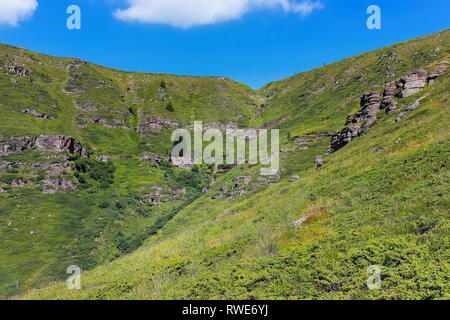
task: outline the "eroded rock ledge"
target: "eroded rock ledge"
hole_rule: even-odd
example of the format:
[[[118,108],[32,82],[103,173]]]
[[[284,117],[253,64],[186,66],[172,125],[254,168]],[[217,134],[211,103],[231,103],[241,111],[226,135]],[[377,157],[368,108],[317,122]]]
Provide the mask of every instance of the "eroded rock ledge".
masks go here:
[[[354,114],[347,117],[346,123],[346,127],[332,136],[331,141],[331,145],[327,152],[329,154],[335,152],[343,147],[358,136],[364,135],[366,131],[377,123],[377,115],[382,109],[388,114],[393,113],[397,108],[397,103],[394,97],[403,98],[408,97],[421,91],[429,84],[439,77],[443,75],[448,68],[448,61],[444,60],[431,66],[432,71],[423,70],[415,71],[399,79],[388,84],[384,90],[382,97],[380,92],[371,92],[366,94],[361,97],[361,110]],[[420,104],[420,99],[406,110],[410,111],[416,108]],[[401,121],[401,115],[395,120]]]
[[[34,149],[43,151],[62,152],[68,152],[72,154],[77,154],[83,157],[87,158],[89,155],[88,151],[83,147],[79,141],[71,137],[60,135],[42,135],[38,136],[26,136],[12,137],[8,139],[0,136],[0,156],[5,156],[12,153],[21,152],[30,149]]]

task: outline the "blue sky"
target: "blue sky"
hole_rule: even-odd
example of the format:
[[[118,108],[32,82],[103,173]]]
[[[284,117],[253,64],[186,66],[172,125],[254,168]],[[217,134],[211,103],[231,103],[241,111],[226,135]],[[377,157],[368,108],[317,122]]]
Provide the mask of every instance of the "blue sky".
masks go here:
[[[91,62],[123,70],[192,75],[223,75],[244,83],[254,88],[258,88],[269,82],[277,80],[351,56],[402,41],[440,31],[449,27],[450,15],[450,0],[420,0],[399,1],[331,0],[309,1],[299,0],[90,0],[0,0],[0,42],[5,43],[56,56],[78,57]],[[81,30],[68,30],[66,26],[66,8],[74,4],[81,8]],[[366,27],[367,7],[374,4],[381,8],[381,30],[370,30]],[[11,8],[11,3],[22,4],[17,8]]]

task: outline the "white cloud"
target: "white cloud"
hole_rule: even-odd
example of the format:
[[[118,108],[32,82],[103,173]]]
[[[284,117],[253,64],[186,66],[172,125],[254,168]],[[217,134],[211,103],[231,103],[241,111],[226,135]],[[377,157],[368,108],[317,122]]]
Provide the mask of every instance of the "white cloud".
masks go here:
[[[28,18],[32,16],[34,12],[37,8],[38,4],[36,0],[0,0],[0,25],[4,25],[17,26],[19,22]]]
[[[301,3],[297,3],[293,4],[291,9],[293,12],[303,14],[301,15],[306,16],[310,14],[315,10],[323,9],[324,8],[323,4],[319,1],[311,2],[313,1],[304,1]]]
[[[117,10],[114,15],[119,19],[127,21],[135,21],[147,23],[151,23],[168,24],[177,27],[188,28],[193,26],[211,24],[227,21],[239,18],[250,11],[257,9],[266,9],[281,8],[286,12],[300,13],[303,17],[310,14],[315,10],[323,8],[321,1],[302,0],[299,3],[298,0],[127,0],[129,8],[122,10]]]

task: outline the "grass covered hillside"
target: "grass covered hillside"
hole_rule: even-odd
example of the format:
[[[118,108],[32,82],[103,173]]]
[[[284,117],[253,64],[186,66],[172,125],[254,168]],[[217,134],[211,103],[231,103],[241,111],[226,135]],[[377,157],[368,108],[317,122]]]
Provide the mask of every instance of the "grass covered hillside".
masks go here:
[[[450,30],[353,57],[267,85],[257,91],[225,78],[176,76],[120,72],[74,59],[53,58],[4,45],[0,45],[0,105],[5,116],[0,119],[0,297],[35,299],[446,299],[450,298],[449,177],[449,88]],[[217,128],[235,127],[280,128],[281,164],[279,175],[259,176],[259,166],[242,165],[230,168],[201,165],[188,169],[174,167],[166,158],[172,146],[169,135],[174,128],[189,127],[195,119]],[[82,290],[68,290],[65,283],[67,266],[75,264],[82,268]],[[374,265],[381,267],[381,290],[367,289],[368,267]]]

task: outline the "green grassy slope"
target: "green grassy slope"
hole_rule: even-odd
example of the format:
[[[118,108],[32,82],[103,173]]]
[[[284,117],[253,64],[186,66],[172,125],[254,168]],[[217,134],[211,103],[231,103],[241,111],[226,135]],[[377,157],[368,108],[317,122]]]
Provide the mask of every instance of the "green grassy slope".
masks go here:
[[[295,140],[304,139],[307,148],[283,151],[281,179],[258,184],[257,168],[236,168],[218,178],[206,194],[158,208],[157,212],[146,217],[132,218],[140,208],[131,209],[117,217],[117,210],[96,205],[96,212],[74,208],[73,215],[92,223],[99,219],[109,227],[122,225],[109,235],[121,233],[142,235],[142,246],[133,252],[82,274],[82,290],[69,291],[62,281],[28,293],[20,298],[35,299],[185,299],[258,299],[271,298],[294,299],[412,299],[449,299],[449,253],[448,184],[449,132],[448,71],[418,94],[405,98],[398,98],[398,104],[408,106],[421,97],[420,106],[399,122],[395,121],[401,110],[389,115],[380,112],[376,126],[337,152],[324,157],[324,166],[316,171],[313,160],[316,155],[323,155],[330,144],[330,138],[316,132],[334,132],[343,128],[347,116],[359,110],[359,98],[364,93],[383,90],[387,83],[415,70],[425,68],[449,58],[449,30],[354,57],[268,85],[256,92],[231,81],[227,82],[235,96],[228,101],[237,106],[240,126],[269,124],[281,129],[282,148],[289,149],[296,145]],[[218,111],[222,101],[215,90],[208,95],[194,86],[228,80],[201,78],[183,78],[175,85],[171,76],[122,73],[89,65],[114,83],[130,104],[113,106],[125,109],[136,104],[135,125],[147,113],[188,121],[205,114],[209,121],[237,121],[233,112],[204,113],[210,101]],[[117,167],[113,184],[106,190],[91,190],[91,197],[98,202],[109,196],[112,205],[120,196],[130,200],[129,192],[140,192],[153,183],[174,184],[177,179],[165,168],[157,168],[145,178],[138,161],[133,158],[112,161]],[[152,139],[164,140],[164,131],[149,137],[138,135],[130,130],[99,127],[91,136],[77,126],[67,133],[110,155],[123,145],[129,155],[138,155],[144,148],[163,153],[166,144],[160,143],[157,150],[142,144],[152,143]],[[7,294],[14,292],[12,267],[35,255],[33,250],[22,244],[30,239],[15,238],[9,233],[7,239],[22,249],[21,262],[4,250],[0,251],[9,263],[0,263],[1,283],[9,283]],[[45,269],[42,261],[34,261],[28,271],[26,288],[58,278],[62,279],[68,261],[63,258],[57,264]],[[10,203],[2,201],[0,231],[4,234],[5,224],[12,216],[29,217],[28,211],[45,212],[32,202],[25,205],[26,195],[12,195]],[[252,192],[234,199],[210,199],[224,186],[232,186],[236,177],[250,175]],[[119,249],[106,240],[110,250],[98,249],[94,257],[109,256],[88,264],[85,258],[73,261],[85,270],[112,259],[111,252]],[[381,266],[382,290],[367,290],[367,268],[371,265]],[[168,112],[158,90],[163,76],[177,113]],[[138,137],[136,142],[95,140],[103,132],[127,131],[128,135],[118,134],[119,139]],[[61,222],[65,222],[71,211],[56,207],[58,199],[42,196],[42,205],[52,205]],[[88,190],[66,195],[54,195],[50,197],[79,197],[86,202]],[[40,282],[29,278],[42,278],[43,270],[60,270]],[[190,90],[177,89],[193,79],[199,80]],[[292,222],[303,217],[307,218],[302,227],[293,227]],[[10,120],[4,122],[6,134],[14,133]],[[60,241],[69,241],[81,231],[75,230]],[[146,77],[152,78],[149,93],[143,84]],[[101,232],[92,230],[92,225],[82,223],[84,232]],[[57,230],[56,224],[46,220],[41,224]],[[84,245],[92,247],[92,236],[87,235]],[[11,201],[18,198],[25,200],[18,208]],[[95,102],[95,93],[82,93]],[[298,180],[290,183],[289,176],[300,175]],[[58,255],[66,255],[68,250],[56,250]],[[84,246],[79,246],[81,255],[87,251]],[[157,100],[157,105],[141,101]],[[172,218],[157,222],[158,217]],[[53,239],[50,230],[46,241]],[[50,129],[42,127],[40,133]]]
[[[0,137],[58,134],[75,137],[92,152],[91,158],[105,154],[112,158],[115,168],[113,183],[106,186],[84,174],[79,175],[74,168],[75,161],[70,161],[62,177],[71,180],[80,190],[72,193],[42,194],[40,184],[46,177],[45,170],[33,170],[31,166],[68,162],[56,159],[49,161],[37,151],[29,150],[0,158],[0,164],[13,164],[0,170],[0,185],[9,192],[0,193],[0,299],[66,276],[65,269],[71,264],[77,264],[87,269],[111,260],[138,247],[144,239],[164,225],[171,216],[199,195],[205,182],[192,186],[191,181],[208,178],[204,172],[191,173],[159,167],[145,160],[138,160],[141,155],[155,152],[164,156],[171,145],[169,128],[140,134],[134,129],[151,116],[175,119],[182,126],[190,123],[193,118],[205,121],[229,122],[234,121],[243,127],[256,112],[257,94],[246,86],[229,79],[216,77],[194,77],[122,72],[68,58],[56,58],[1,44],[0,52]],[[175,203],[157,207],[141,202],[154,185],[169,188],[187,188],[186,195]],[[31,74],[19,77],[9,70],[10,65],[24,68]],[[44,119],[24,113],[25,108],[52,118]],[[25,187],[13,188],[10,183],[20,179],[27,183]],[[92,121],[99,116],[107,121],[107,126]],[[174,111],[166,110],[171,101]],[[165,90],[160,89],[164,81]]]

